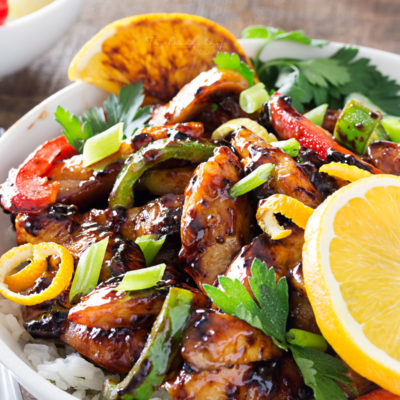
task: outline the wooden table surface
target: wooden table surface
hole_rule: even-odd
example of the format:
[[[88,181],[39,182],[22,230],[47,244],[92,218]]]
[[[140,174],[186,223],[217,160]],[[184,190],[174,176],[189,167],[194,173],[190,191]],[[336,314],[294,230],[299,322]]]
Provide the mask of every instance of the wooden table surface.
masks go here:
[[[398,53],[400,53],[400,0],[244,0],[87,0],[79,19],[56,45],[27,68],[0,81],[0,127],[7,128],[23,114],[45,98],[68,84],[67,73],[68,65],[73,56],[84,43],[103,26],[112,21],[130,15],[157,12],[180,12],[196,14],[209,18],[221,24],[238,36],[245,26],[255,24],[272,25],[287,30],[302,29],[312,37],[364,45]],[[32,399],[28,394],[24,393],[25,399]]]

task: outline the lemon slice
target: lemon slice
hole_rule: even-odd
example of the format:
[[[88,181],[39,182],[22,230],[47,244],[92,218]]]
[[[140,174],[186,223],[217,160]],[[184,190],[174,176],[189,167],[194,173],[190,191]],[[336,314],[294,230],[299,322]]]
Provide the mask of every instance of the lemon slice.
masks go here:
[[[221,26],[203,17],[185,14],[168,14],[148,14],[129,17],[113,22],[104,28],[85,44],[72,61],[68,73],[70,80],[81,80],[98,86],[106,90],[117,93],[121,86],[142,81],[148,101],[166,101],[172,98],[183,86],[194,78],[201,72],[208,70],[215,65],[214,58],[218,52],[237,53],[242,60],[251,65],[250,61],[232,34]]]
[[[305,234],[305,244],[303,250],[303,267],[305,286],[321,332],[335,350],[355,371],[384,388],[396,394],[400,394],[400,183],[400,177],[388,175],[376,175],[353,182],[342,188],[326,199],[316,210],[307,223]]]

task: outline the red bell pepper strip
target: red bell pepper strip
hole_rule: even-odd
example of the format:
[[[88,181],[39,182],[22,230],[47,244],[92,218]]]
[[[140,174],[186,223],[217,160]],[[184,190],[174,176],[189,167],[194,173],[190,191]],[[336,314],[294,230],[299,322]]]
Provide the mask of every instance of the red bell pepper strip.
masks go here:
[[[72,156],[77,154],[76,150],[69,144],[64,136],[60,136],[52,140],[46,142],[30,155],[13,175],[8,180],[1,188],[1,203],[5,209],[14,212],[30,212],[42,209],[55,202],[59,185],[59,182],[49,182],[47,177],[55,162]]]
[[[287,139],[294,138],[304,147],[315,151],[322,160],[326,160],[329,151],[335,151],[355,157],[355,159],[367,167],[370,172],[375,173],[382,173],[378,169],[362,160],[355,154],[334,141],[330,134],[321,127],[316,125],[309,120],[292,107],[286,96],[276,92],[271,97],[269,104],[269,111],[272,124],[277,134],[280,139]]]
[[[0,0],[0,26],[4,24],[5,21],[8,14],[8,7],[7,0]]]
[[[400,396],[391,393],[383,389],[377,389],[367,394],[357,398],[356,400],[400,400]]]

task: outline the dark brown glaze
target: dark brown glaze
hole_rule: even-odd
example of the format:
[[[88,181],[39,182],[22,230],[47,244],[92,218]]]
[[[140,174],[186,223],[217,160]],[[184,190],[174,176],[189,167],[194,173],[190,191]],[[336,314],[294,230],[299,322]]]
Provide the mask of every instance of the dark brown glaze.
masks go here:
[[[182,345],[182,357],[190,366],[196,370],[214,370],[224,366],[242,364],[247,364],[252,362],[275,359],[281,356],[282,352],[273,344],[272,340],[257,329],[231,315],[210,310],[201,313],[200,319],[191,323],[183,334]]]
[[[184,201],[184,195],[167,194],[146,204],[145,206],[133,208],[126,211],[126,216],[120,228],[120,232],[122,236],[133,241],[140,236],[149,234],[174,235],[180,231],[180,225],[181,217]]]
[[[65,326],[60,338],[63,342],[72,347],[95,364],[114,374],[121,374],[129,372],[132,366],[139,357],[143,349],[150,330],[142,329],[129,329],[125,328],[106,331],[96,328],[89,328],[86,326],[68,322]]]
[[[375,384],[365,378],[361,376],[353,370],[345,363],[348,370],[344,375],[348,377],[351,381],[351,388],[343,384],[338,383],[341,388],[345,393],[348,399],[353,400],[377,388]]]
[[[326,113],[325,114],[322,126],[324,129],[332,133],[334,132],[334,129],[339,116],[341,112],[341,110],[327,109]]]
[[[182,214],[181,231],[182,248],[180,252],[180,258],[184,263],[186,272],[191,275],[201,289],[203,283],[213,284],[219,275],[223,274],[231,261],[234,255],[249,238],[250,222],[250,211],[246,196],[232,198],[229,193],[230,189],[242,176],[242,169],[238,159],[228,147],[220,147],[215,150],[213,157],[198,166],[185,192],[185,201]]]
[[[161,196],[167,194],[183,194],[187,185],[192,177],[195,168],[191,166],[187,167],[166,169],[151,169],[144,174],[135,186],[135,189],[140,190],[146,190],[155,195]]]
[[[321,194],[314,187],[304,172],[298,165],[293,158],[288,155],[281,150],[270,145],[247,129],[241,128],[235,132],[232,141],[233,145],[245,164],[246,168],[249,172],[266,163],[273,163],[275,167],[271,175],[273,177],[268,182],[259,188],[258,192],[258,196],[265,197],[273,193],[280,193],[288,195],[301,201],[305,204],[314,208],[318,206],[322,200]]]
[[[288,329],[293,328],[301,329],[312,332],[320,334],[320,331],[316,322],[314,314],[310,303],[307,296],[291,287],[289,293],[289,302],[290,300],[289,308]]]
[[[368,152],[369,162],[379,169],[383,172],[389,174],[400,175],[400,144],[392,142],[386,141],[377,141],[368,146]]]
[[[215,102],[217,94],[219,96],[233,94],[239,95],[240,92],[249,87],[248,81],[236,71],[213,68],[200,74],[194,79],[183,87],[171,101],[165,105],[159,106],[155,106],[152,111],[151,125],[160,125],[183,122],[195,119],[195,116]]]
[[[248,277],[251,276],[251,266],[255,258],[257,258],[266,263],[268,267],[273,267],[278,279],[287,275],[288,271],[302,260],[302,248],[304,241],[304,231],[296,226],[291,226],[292,234],[286,238],[280,240],[274,241],[268,235],[263,234],[254,238],[251,243],[243,247],[239,253],[229,266],[225,273],[226,276],[232,279],[238,279],[250,292]]]
[[[68,319],[73,322],[91,327],[95,327],[107,330],[114,328],[131,327],[138,324],[141,326],[144,320],[150,320],[150,324],[160,311],[168,291],[165,287],[156,289],[154,288],[135,292],[117,291],[115,289],[121,281],[119,279],[112,282],[104,282],[88,295],[82,298],[78,304],[71,308],[68,315]]]
[[[100,277],[100,281],[108,279],[112,276],[116,276],[128,271],[145,267],[145,262],[144,257],[139,247],[134,243],[125,240],[115,233],[108,227],[93,221],[90,214],[82,214],[64,215],[49,209],[37,215],[19,214],[16,218],[15,224],[18,244],[28,243],[55,242],[64,246],[77,258],[91,245],[107,237],[109,240],[104,259]]]

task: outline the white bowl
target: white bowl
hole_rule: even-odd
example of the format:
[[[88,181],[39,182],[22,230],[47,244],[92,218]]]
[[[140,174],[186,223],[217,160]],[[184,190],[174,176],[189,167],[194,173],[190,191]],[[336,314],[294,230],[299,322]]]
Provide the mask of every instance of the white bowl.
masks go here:
[[[6,22],[4,26],[0,26],[0,78],[4,76],[17,71],[26,66],[46,50],[52,46],[75,20],[84,4],[85,0],[57,0],[44,7],[32,13],[20,18]]]
[[[9,169],[16,166],[37,146],[47,140],[60,134],[60,128],[53,118],[57,105],[61,105],[75,113],[80,114],[91,106],[100,105],[108,94],[93,86],[82,83],[74,83],[45,100],[29,112],[11,127],[0,140],[0,182],[6,178]],[[25,362],[21,347],[0,325],[0,346],[1,362],[13,372],[20,383],[29,391],[40,400],[71,400],[76,399],[41,377]],[[319,56],[329,56],[344,44],[333,43],[321,49],[291,43],[281,42],[271,44],[264,50],[265,60],[280,57],[303,58],[311,58]],[[368,57],[382,71],[400,82],[400,56],[395,54],[368,48],[360,47],[359,57]],[[10,229],[10,218],[1,212],[0,217],[0,229],[3,233],[0,243],[0,255],[15,245],[15,234]],[[262,40],[248,40],[241,40],[242,47],[250,56],[254,56],[256,51]]]

